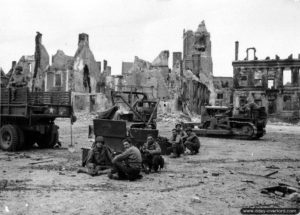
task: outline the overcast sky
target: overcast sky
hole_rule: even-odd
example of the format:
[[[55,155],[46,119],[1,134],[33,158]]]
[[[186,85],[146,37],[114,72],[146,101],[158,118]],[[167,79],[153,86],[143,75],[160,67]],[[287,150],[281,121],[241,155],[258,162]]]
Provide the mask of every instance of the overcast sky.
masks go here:
[[[121,74],[121,61],[132,61],[137,56],[150,62],[163,50],[170,50],[169,66],[171,66],[173,51],[182,51],[183,47],[182,34],[184,29],[196,30],[199,23],[205,19],[207,29],[211,34],[213,66],[213,72],[215,76],[232,76],[232,68],[231,63],[234,58],[234,41],[238,40],[240,44],[240,59],[245,58],[245,51],[247,47],[256,47],[258,59],[263,59],[267,56],[273,58],[277,53],[282,59],[293,53],[295,59],[300,51],[300,0],[181,0],[86,0],[82,1],[66,0],[1,0],[0,25],[0,65],[6,73],[10,68],[13,60],[18,61],[22,55],[34,55],[34,40],[37,30],[43,34],[42,41],[50,56],[55,54],[58,49],[63,50],[67,55],[74,56],[77,48],[78,34],[84,32],[90,35],[90,47],[94,54],[97,61],[107,60],[112,69],[112,74]]]

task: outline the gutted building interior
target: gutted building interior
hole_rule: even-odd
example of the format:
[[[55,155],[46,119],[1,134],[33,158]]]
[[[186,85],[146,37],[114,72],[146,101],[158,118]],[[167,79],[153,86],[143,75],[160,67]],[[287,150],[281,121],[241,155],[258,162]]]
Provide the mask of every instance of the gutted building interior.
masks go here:
[[[236,42],[236,59],[232,62],[234,75],[233,79],[234,95],[234,106],[237,107],[244,105],[249,99],[254,101],[257,104],[265,107],[270,117],[273,117],[288,120],[298,120],[300,115],[300,78],[299,74],[300,62],[300,56],[293,58],[292,54],[285,59],[281,59],[277,56],[273,59],[267,58],[263,60],[259,60],[256,56],[256,48],[248,48],[246,51],[246,58],[243,60],[238,60],[238,42]],[[253,59],[249,58],[251,51],[253,54]]]

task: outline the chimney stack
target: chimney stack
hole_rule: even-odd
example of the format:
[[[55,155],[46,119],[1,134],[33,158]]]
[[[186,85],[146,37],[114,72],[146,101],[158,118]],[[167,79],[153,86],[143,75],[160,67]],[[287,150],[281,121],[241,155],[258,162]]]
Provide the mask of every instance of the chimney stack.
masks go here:
[[[238,61],[239,47],[239,43],[237,40],[235,43],[235,61]]]
[[[12,68],[13,70],[16,65],[16,61],[12,61]]]
[[[105,71],[107,67],[107,60],[103,60],[103,71]]]
[[[79,33],[79,37],[78,44],[83,43],[83,44],[87,44],[88,46],[89,42],[89,35],[85,33],[81,33],[80,35]]]

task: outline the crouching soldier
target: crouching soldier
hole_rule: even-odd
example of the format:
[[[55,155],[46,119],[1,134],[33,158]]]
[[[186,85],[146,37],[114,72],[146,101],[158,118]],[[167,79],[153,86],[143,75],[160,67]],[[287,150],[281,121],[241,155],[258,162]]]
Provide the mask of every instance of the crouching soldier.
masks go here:
[[[81,173],[85,173],[94,176],[108,173],[110,168],[112,165],[112,161],[113,155],[112,151],[109,147],[105,145],[104,138],[101,136],[97,136],[93,145],[93,146],[88,155],[86,163],[86,169],[80,169],[76,172]]]
[[[186,129],[187,137],[185,143],[184,143],[186,147],[190,150],[190,154],[193,155],[197,154],[199,153],[200,143],[200,142],[197,136],[193,131],[192,133],[192,127],[191,129],[190,127]]]
[[[167,150],[172,152],[170,156],[170,158],[175,158],[180,157],[181,154],[184,153],[184,148],[181,135],[179,134],[178,133],[176,129],[172,129],[172,135],[169,141],[171,143],[171,147],[167,148],[169,149]]]
[[[113,165],[113,167],[111,171],[108,175],[109,179],[124,180],[128,180],[132,181],[143,177],[140,175],[142,159],[139,149],[132,145],[130,140],[126,139],[123,141],[123,145],[125,149],[125,151],[121,154],[117,155],[112,161]]]
[[[161,155],[161,150],[160,146],[154,139],[152,135],[148,135],[147,140],[147,142],[143,145],[141,149],[142,157],[142,167],[147,174],[151,172],[151,168],[152,169],[156,172],[157,172],[159,168],[162,169],[164,165],[164,160],[162,156]]]

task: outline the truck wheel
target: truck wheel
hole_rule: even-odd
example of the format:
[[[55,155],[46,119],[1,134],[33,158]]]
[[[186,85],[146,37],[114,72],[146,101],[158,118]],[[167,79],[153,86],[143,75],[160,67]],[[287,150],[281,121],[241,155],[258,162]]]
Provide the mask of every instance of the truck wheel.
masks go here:
[[[54,125],[51,125],[48,130],[45,134],[41,135],[40,136],[39,141],[38,139],[38,144],[40,148],[53,148],[54,146],[58,141],[59,136],[58,133],[58,126]]]
[[[19,147],[19,141],[18,130],[17,126],[12,125],[8,124],[1,127],[0,132],[0,146],[2,150],[7,151],[16,151]]]

